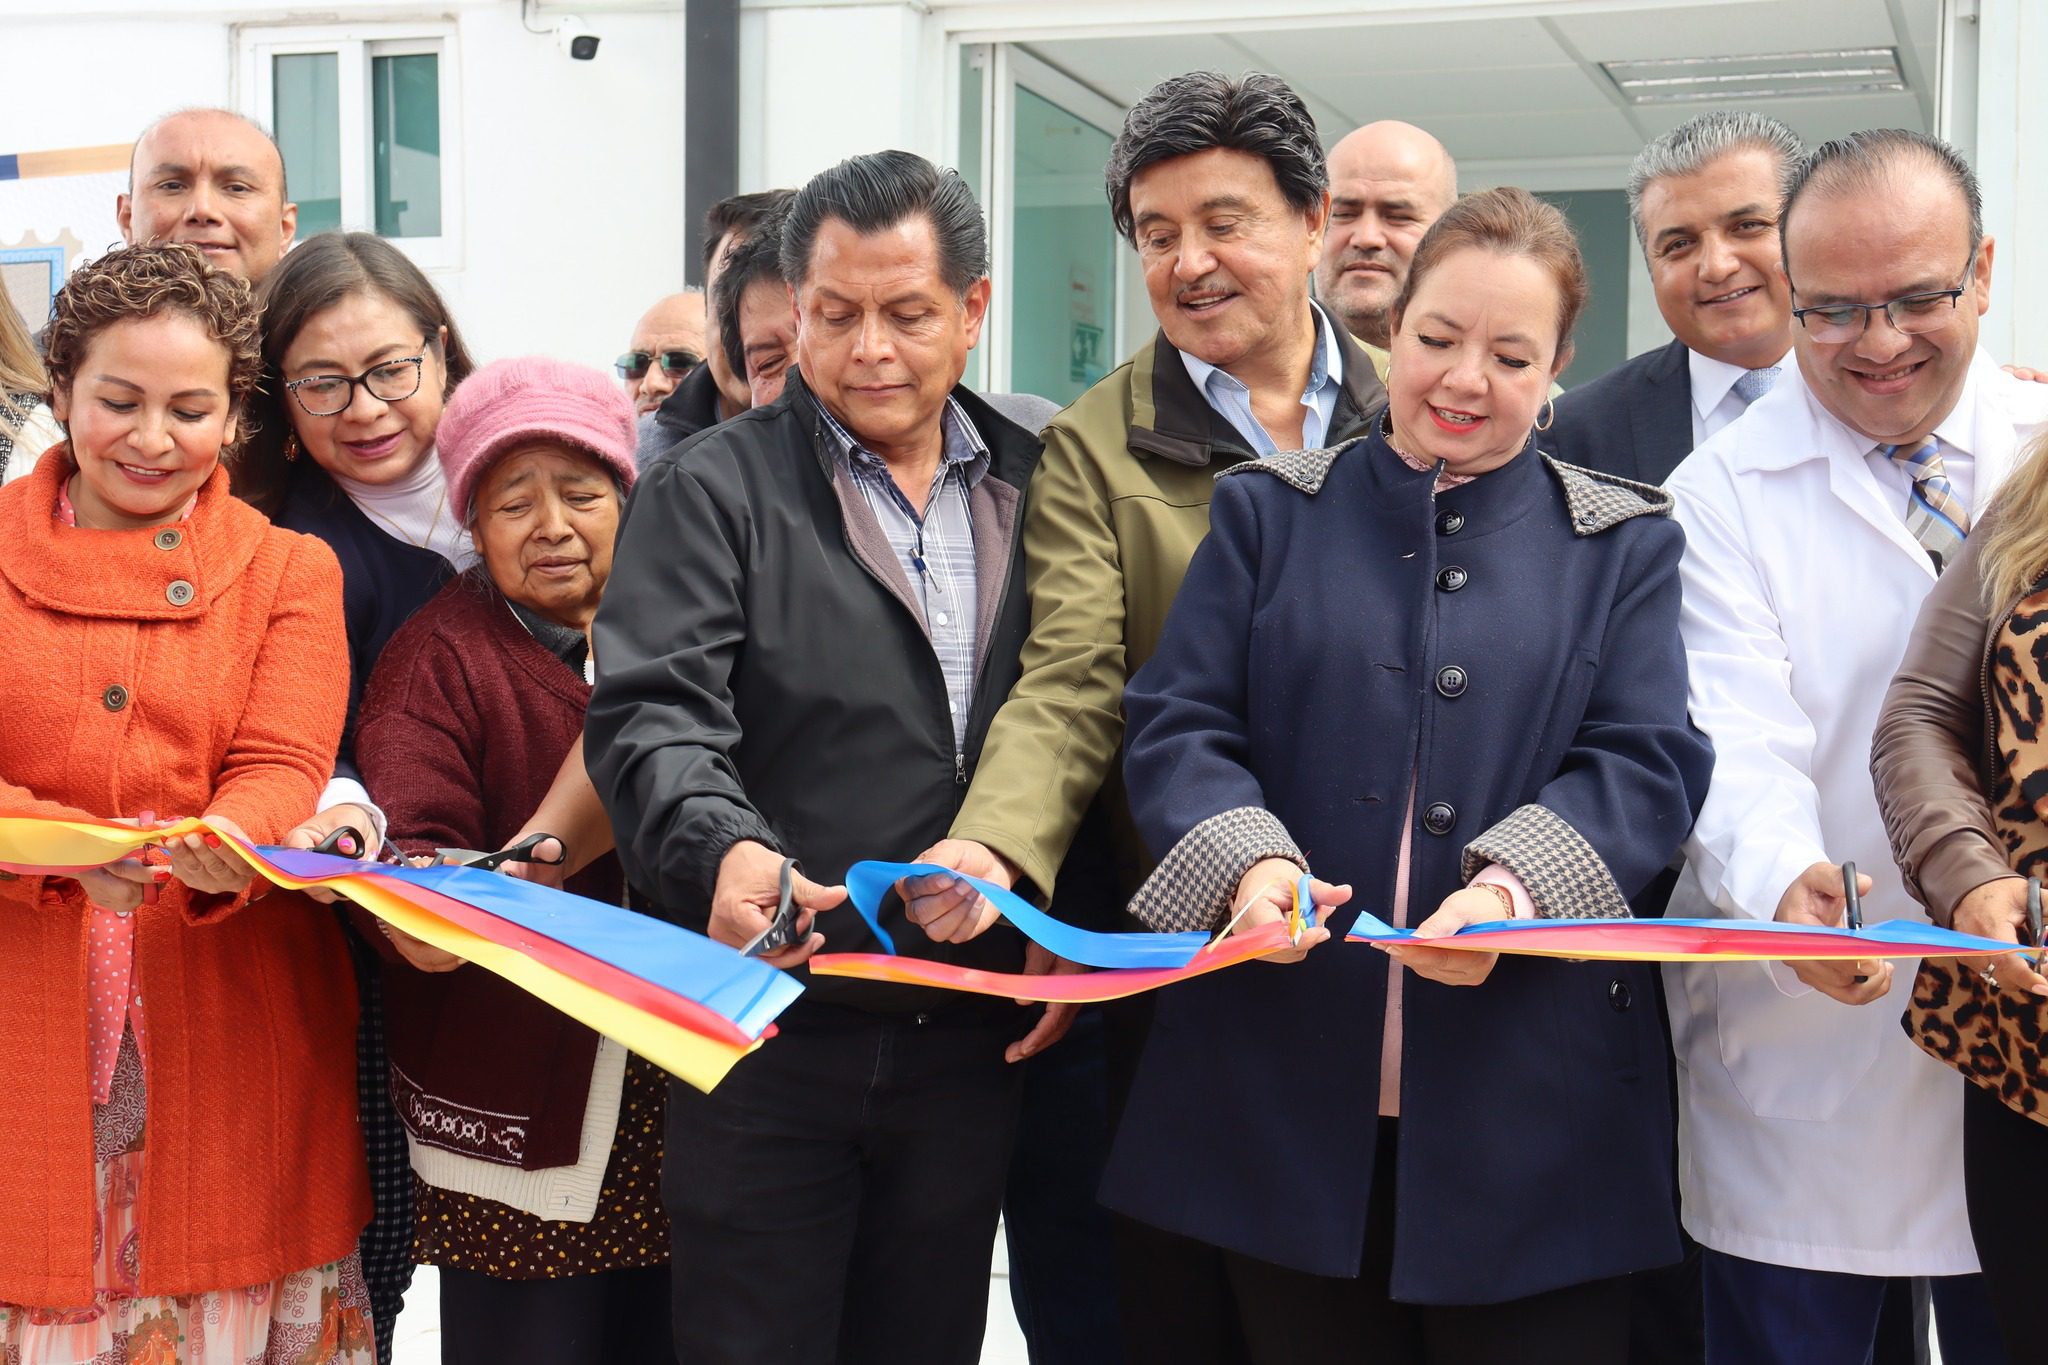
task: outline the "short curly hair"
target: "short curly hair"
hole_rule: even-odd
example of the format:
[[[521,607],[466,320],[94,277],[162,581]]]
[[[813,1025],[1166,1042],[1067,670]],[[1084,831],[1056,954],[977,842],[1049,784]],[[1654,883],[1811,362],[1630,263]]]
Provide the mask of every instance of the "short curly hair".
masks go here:
[[[1303,214],[1320,213],[1330,183],[1325,156],[1314,119],[1296,91],[1278,76],[1253,71],[1235,79],[1213,71],[1196,71],[1161,80],[1128,111],[1105,166],[1105,187],[1116,229],[1127,239],[1136,242],[1130,186],[1138,174],[1154,164],[1218,148],[1245,152],[1267,160],[1286,203]]]
[[[115,324],[169,314],[189,316],[227,353],[230,410],[240,420],[261,374],[259,318],[248,283],[237,276],[209,265],[199,248],[180,243],[128,247],[114,250],[73,272],[55,298],[46,337],[45,364],[52,394],[70,389],[95,337]],[[238,420],[237,445],[247,436],[247,422]]]

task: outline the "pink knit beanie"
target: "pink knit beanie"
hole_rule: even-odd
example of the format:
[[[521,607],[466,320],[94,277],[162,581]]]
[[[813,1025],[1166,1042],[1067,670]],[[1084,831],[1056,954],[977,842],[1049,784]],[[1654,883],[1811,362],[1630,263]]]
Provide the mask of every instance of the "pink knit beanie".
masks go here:
[[[512,447],[530,442],[552,442],[592,454],[614,474],[625,491],[635,482],[636,419],[633,404],[605,371],[543,357],[525,357],[498,361],[479,368],[459,384],[436,429],[436,449],[445,472],[451,506],[468,522],[477,488],[490,466]]]

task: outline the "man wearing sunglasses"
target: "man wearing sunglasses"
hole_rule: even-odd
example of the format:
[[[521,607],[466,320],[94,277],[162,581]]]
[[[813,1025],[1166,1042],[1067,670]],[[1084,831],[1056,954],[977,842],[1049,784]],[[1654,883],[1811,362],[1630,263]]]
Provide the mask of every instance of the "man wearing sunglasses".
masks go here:
[[[2048,425],[2048,390],[2005,373],[1977,347],[1994,262],[1974,173],[1949,145],[1922,134],[1883,129],[1829,142],[1792,166],[1780,208],[1781,282],[1790,297],[1792,352],[1780,381],[1690,456],[1669,480],[1688,539],[1682,569],[1692,717],[1714,742],[1718,763],[1668,913],[1838,925],[1844,913],[1844,859],[1862,867],[1865,921],[1925,918],[1899,885],[1868,770],[1875,717],[1921,603],[2033,435]],[[1702,1245],[1709,1365],[1860,1365],[1870,1358],[1887,1277],[1929,1277],[1944,1359],[2001,1360],[1976,1266],[1959,1162],[1925,1159],[1963,1148],[1961,1079],[1920,1052],[1897,1025],[1915,974],[1882,961],[1666,967],[1665,987],[1680,1075],[1681,1189],[1685,1227]]]
[[[640,320],[633,333],[629,348],[613,364],[641,418],[652,413],[690,371],[702,362],[705,355],[706,299],[702,291],[688,291],[667,296],[656,302]]]

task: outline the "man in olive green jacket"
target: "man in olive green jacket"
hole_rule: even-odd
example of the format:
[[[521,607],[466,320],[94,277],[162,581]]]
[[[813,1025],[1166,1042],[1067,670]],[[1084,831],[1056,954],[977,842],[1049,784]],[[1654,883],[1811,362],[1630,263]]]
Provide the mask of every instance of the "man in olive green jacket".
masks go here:
[[[996,717],[951,835],[924,859],[1050,899],[1064,864],[1066,880],[1052,906],[1062,918],[1109,927],[1152,863],[1130,822],[1120,776],[1125,680],[1152,655],[1190,559],[1207,532],[1213,478],[1230,465],[1280,451],[1337,444],[1363,432],[1386,398],[1371,358],[1309,298],[1329,207],[1328,178],[1314,124],[1299,98],[1275,77],[1198,74],[1163,81],[1130,111],[1106,172],[1117,227],[1135,244],[1161,333],[1046,425],[1044,453],[1030,486],[1023,538],[1032,620],[1018,682]],[[1228,1330],[1202,1314],[1215,1253],[1133,1224],[1120,1228],[1116,1274],[1094,1270],[1108,1255],[1067,1202],[1089,1211],[1107,1137],[1098,1060],[1089,1109],[1083,1055],[1061,1058],[1077,1077],[1045,1075],[1043,1100],[1030,1077],[1011,1184],[1028,1175],[1048,1230],[1019,1245],[1033,1208],[1008,1206],[1014,1292],[1047,1310],[1019,1313],[1038,1355],[1040,1331],[1115,1314],[1101,1303],[1118,1277],[1127,1358],[1228,1361]],[[993,910],[963,883],[935,876],[906,884],[909,915],[937,940],[970,939],[994,922]],[[1111,1018],[1110,1106],[1116,1108],[1118,1057],[1133,1058],[1150,1011],[1140,998]],[[1055,1005],[1011,1055],[1029,1057],[1061,1036],[1075,1008]],[[1049,1359],[1116,1359],[1114,1331],[1097,1329],[1079,1354],[1046,1346]],[[1028,971],[1052,966],[1042,952]]]

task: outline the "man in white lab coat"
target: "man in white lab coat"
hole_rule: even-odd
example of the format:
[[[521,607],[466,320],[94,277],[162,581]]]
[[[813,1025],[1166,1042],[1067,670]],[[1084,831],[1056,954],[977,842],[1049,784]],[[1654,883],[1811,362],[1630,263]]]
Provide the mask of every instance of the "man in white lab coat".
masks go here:
[[[1860,866],[1867,919],[1924,918],[1899,885],[1874,799],[1867,759],[1877,711],[1921,601],[2032,435],[2048,422],[2048,390],[2007,375],[1976,348],[1994,257],[1973,174],[1952,148],[1922,134],[1861,132],[1819,148],[1790,171],[1781,216],[1783,263],[1793,302],[1795,371],[1687,459],[1669,482],[1688,536],[1683,617],[1693,717],[1715,743],[1718,766],[1668,913],[1838,924],[1844,908],[1842,860]],[[1705,1247],[1708,1358],[1717,1365],[1861,1365],[1869,1358],[1886,1276],[1930,1276],[1945,1359],[2000,1360],[1977,1280],[1961,1182],[1961,1078],[1916,1050],[1899,1026],[1916,964],[1872,962],[1667,967],[1666,985],[1680,1076],[1681,1188],[1686,1229]]]

